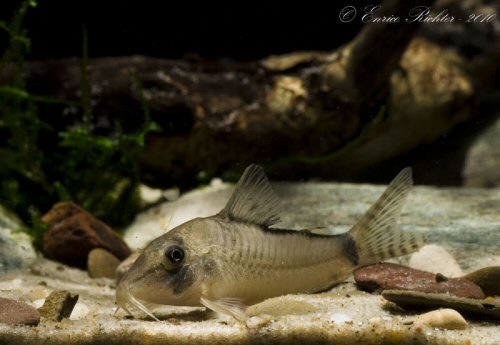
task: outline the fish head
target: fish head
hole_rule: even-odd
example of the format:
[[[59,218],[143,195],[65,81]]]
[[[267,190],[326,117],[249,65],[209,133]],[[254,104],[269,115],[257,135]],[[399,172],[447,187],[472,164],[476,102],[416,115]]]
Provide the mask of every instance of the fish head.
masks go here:
[[[119,282],[116,293],[116,300],[118,305],[126,310],[127,305],[133,305],[144,311],[144,305],[139,301],[157,304],[194,306],[199,304],[203,288],[203,279],[211,269],[206,258],[208,247],[203,239],[207,238],[205,229],[207,225],[205,219],[198,218],[180,225],[152,241],[142,252]]]

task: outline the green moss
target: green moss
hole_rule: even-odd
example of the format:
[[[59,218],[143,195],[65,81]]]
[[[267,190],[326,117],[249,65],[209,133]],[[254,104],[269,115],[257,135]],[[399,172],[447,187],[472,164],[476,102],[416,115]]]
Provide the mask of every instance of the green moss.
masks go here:
[[[88,66],[89,62],[87,33],[83,29],[83,45],[81,99],[80,104],[41,95],[34,95],[27,90],[23,77],[25,55],[29,52],[30,42],[28,34],[21,24],[27,11],[37,4],[33,1],[25,1],[19,8],[10,24],[0,20],[0,27],[10,36],[10,42],[0,62],[0,70],[15,67],[15,78],[7,84],[0,85],[0,177],[0,202],[20,215],[31,227],[29,231],[38,245],[46,229],[40,219],[40,215],[48,210],[57,201],[72,200],[114,227],[119,227],[130,221],[141,206],[138,194],[139,172],[137,157],[145,145],[145,137],[149,132],[158,130],[158,126],[150,120],[146,100],[141,100],[144,109],[142,126],[133,132],[125,132],[119,122],[107,134],[97,133],[95,127],[96,118],[92,112]],[[75,107],[81,116],[76,116],[74,122],[63,128],[56,128],[41,116],[40,106],[49,104]],[[131,71],[137,90],[141,93],[142,87],[136,75]]]

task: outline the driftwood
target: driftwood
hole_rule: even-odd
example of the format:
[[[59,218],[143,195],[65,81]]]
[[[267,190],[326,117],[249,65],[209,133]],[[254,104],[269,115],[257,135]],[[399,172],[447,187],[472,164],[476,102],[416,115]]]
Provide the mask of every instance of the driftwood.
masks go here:
[[[89,67],[93,111],[103,127],[112,127],[113,121],[120,119],[123,124],[132,128],[139,125],[144,98],[154,119],[164,131],[148,136],[148,146],[141,158],[145,181],[158,185],[189,185],[202,172],[208,175],[220,175],[227,171],[241,171],[249,163],[262,163],[273,178],[291,178],[316,177],[349,179],[361,174],[371,166],[410,151],[423,143],[429,143],[447,132],[457,124],[471,118],[471,108],[476,86],[488,75],[479,73],[470,74],[467,62],[454,52],[415,35],[418,25],[405,23],[395,24],[369,23],[351,43],[333,52],[298,52],[243,64],[223,64],[189,60],[176,61],[139,56],[91,59]],[[38,61],[27,64],[27,86],[32,92],[80,102],[81,78],[81,61],[77,58],[49,61]],[[384,1],[381,14],[404,15],[411,9],[410,1]],[[72,109],[65,108],[63,113],[70,114]]]

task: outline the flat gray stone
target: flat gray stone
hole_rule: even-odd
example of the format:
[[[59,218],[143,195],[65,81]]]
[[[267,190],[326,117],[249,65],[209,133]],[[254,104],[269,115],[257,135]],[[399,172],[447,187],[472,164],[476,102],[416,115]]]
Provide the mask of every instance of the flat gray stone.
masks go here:
[[[415,291],[393,290],[386,290],[382,292],[382,296],[388,300],[406,308],[426,309],[449,308],[462,312],[500,320],[500,301],[493,299],[484,299],[480,300],[476,299],[460,297],[444,294],[419,292]]]
[[[21,230],[24,226],[21,220],[15,215],[8,211],[0,204],[0,274],[6,272],[23,268],[30,264],[36,257],[35,251],[31,242],[31,239],[23,232]]]
[[[228,319],[219,318],[201,308],[163,306],[153,310],[162,321],[151,321],[137,310],[133,311],[137,318],[130,320],[122,310],[115,315],[114,283],[108,279],[91,279],[86,272],[40,258],[31,269],[0,280],[0,296],[10,298],[25,295],[28,303],[35,303],[28,293],[44,282],[44,288],[51,291],[64,289],[79,294],[80,298],[70,318],[60,322],[48,321],[40,323],[36,332],[0,325],[0,342],[32,344],[48,343],[59,344],[222,344],[226,345],[263,343],[270,344],[395,344],[477,344],[500,345],[500,323],[494,320],[468,319],[469,328],[465,330],[443,330],[430,328],[420,333],[411,323],[415,317],[414,313],[395,312],[384,307],[383,297],[359,291],[352,282],[341,284],[326,293],[281,296],[250,307],[253,316],[269,315],[270,319],[254,330]],[[438,189],[426,187],[415,187],[403,210],[401,225],[403,229],[426,232],[430,242],[440,244],[455,257],[465,273],[487,266],[500,266],[498,247],[500,241],[500,189]],[[281,225],[295,229],[325,227],[332,233],[347,231],[381,194],[385,186],[322,183],[302,184],[275,183],[276,189],[284,200],[285,212]],[[170,228],[194,217],[214,214],[222,208],[231,193],[231,186],[223,184],[186,194],[176,201],[160,205],[138,216],[136,222],[127,231],[126,240],[131,247],[138,248]],[[393,261],[407,263],[408,257]]]

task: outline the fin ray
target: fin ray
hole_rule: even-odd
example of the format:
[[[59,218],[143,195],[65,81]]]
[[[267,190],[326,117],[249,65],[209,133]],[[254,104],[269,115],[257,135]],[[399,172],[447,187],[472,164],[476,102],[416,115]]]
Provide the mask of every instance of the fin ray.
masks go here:
[[[425,240],[423,234],[419,233],[401,231],[398,227],[398,222],[401,210],[405,200],[411,189],[413,182],[411,168],[405,168],[397,175],[377,201],[365,214],[349,232],[349,234],[355,241],[360,261],[358,265],[365,265],[375,263],[382,260],[407,254],[417,250],[424,244]]]
[[[232,194],[224,209],[219,212],[219,216],[223,218],[261,225],[270,226],[279,222],[280,220],[279,214],[281,210],[281,203],[278,197],[275,193],[264,172],[261,166],[251,164],[245,169]]]
[[[243,304],[241,300],[236,298],[224,298],[216,300],[212,300],[201,296],[200,300],[201,304],[210,309],[214,311],[234,317],[237,321],[245,323],[248,318],[246,312],[247,306]]]

